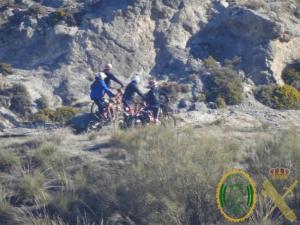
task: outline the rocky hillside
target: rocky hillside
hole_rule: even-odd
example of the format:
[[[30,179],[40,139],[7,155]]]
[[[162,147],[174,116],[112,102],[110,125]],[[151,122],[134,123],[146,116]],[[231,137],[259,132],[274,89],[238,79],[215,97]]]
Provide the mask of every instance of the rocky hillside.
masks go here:
[[[135,73],[142,74],[145,79],[150,75],[157,77],[178,80],[193,74],[200,76],[206,72],[202,61],[211,56],[223,64],[230,60],[234,61],[237,70],[256,84],[283,83],[281,75],[286,66],[295,63],[300,57],[300,4],[298,0],[283,1],[279,0],[250,1],[238,0],[200,0],[87,0],[5,0],[0,2],[0,40],[1,86],[20,82],[26,86],[32,103],[43,95],[47,96],[51,107],[88,101],[89,86],[96,72],[102,69],[104,64],[113,63],[115,72],[125,81]]]

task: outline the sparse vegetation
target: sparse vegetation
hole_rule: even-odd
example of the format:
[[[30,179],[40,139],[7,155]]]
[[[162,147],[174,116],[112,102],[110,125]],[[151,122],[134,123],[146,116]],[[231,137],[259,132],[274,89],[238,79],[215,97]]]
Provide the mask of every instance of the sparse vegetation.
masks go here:
[[[0,63],[0,72],[4,75],[8,75],[13,74],[12,68],[11,64],[5,63]]]
[[[287,85],[279,86],[278,87],[271,85],[267,85],[269,86],[264,86],[258,87],[256,91],[255,90],[255,95],[258,100],[264,104],[272,108],[277,109],[300,109],[300,93],[298,90],[291,86]]]
[[[15,225],[48,224],[62,225],[69,224],[85,225],[96,224],[116,224],[120,223],[152,225],[157,224],[167,225],[172,224],[184,225],[205,224],[220,224],[221,217],[215,203],[215,193],[216,185],[223,174],[233,168],[237,161],[260,183],[268,172],[269,167],[283,166],[290,167],[292,179],[299,179],[300,151],[300,138],[295,130],[254,136],[251,146],[242,146],[240,137],[236,137],[229,132],[224,135],[224,130],[217,128],[194,129],[189,127],[177,130],[153,126],[140,129],[125,131],[115,131],[111,140],[113,148],[106,158],[109,162],[106,169],[102,169],[105,164],[91,163],[86,158],[74,157],[63,154],[58,146],[48,141],[52,139],[37,138],[44,143],[25,151],[18,148],[14,149],[15,155],[22,164],[18,169],[2,171],[0,187],[0,210],[0,218],[2,223]],[[259,192],[259,206],[252,220],[243,224],[275,224],[272,216],[263,222],[268,205],[263,199]],[[295,198],[287,199],[289,205],[299,205],[297,192]],[[37,153],[42,163],[36,164],[35,159]],[[125,154],[119,155],[119,148],[124,149]],[[9,147],[18,146],[12,142]],[[125,159],[128,163],[117,162]]]

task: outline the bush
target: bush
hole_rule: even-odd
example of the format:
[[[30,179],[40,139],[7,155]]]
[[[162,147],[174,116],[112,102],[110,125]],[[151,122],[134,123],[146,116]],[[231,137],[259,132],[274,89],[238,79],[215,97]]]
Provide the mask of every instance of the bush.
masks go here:
[[[36,103],[38,108],[41,109],[43,109],[48,108],[48,104],[49,105],[47,97],[45,95],[41,95],[41,97],[36,100],[35,103]]]
[[[262,85],[255,89],[254,94],[257,100],[261,102],[261,103],[265,105],[273,108],[273,99],[274,89],[277,87],[274,85]]]
[[[211,56],[208,57],[208,58],[204,60],[204,64],[207,69],[212,70],[216,69],[220,67],[219,63]]]
[[[282,77],[285,83],[294,87],[299,91],[300,91],[300,71],[299,71],[294,68],[290,68],[290,69],[285,70]]]
[[[296,89],[294,87],[287,85],[283,85],[285,86],[276,87],[274,91],[274,107],[280,109],[300,109],[300,92]]]
[[[268,85],[270,86],[264,86],[258,87],[255,91],[255,95],[258,101],[272,108],[277,109],[300,109],[300,93],[298,90],[293,87],[288,85],[281,86],[275,87],[277,86]]]
[[[8,75],[13,74],[12,68],[11,64],[4,63],[0,63],[0,72],[4,75]]]
[[[207,96],[207,100],[210,102],[216,102],[218,98],[223,98],[228,105],[240,104],[243,98],[243,90],[242,81],[238,75],[235,71],[229,68],[222,68],[220,69],[216,69],[212,71],[212,75],[208,78],[208,82],[207,87],[208,91]]]
[[[72,107],[64,106],[63,107],[57,108],[55,111],[48,108],[46,108],[32,115],[30,119],[34,122],[56,122],[64,124],[70,121],[73,117],[79,113],[79,110]]]
[[[77,114],[79,113],[79,110],[72,107],[64,106],[63,107],[57,108],[54,114],[54,121],[61,123],[65,123],[69,121],[71,119]]]
[[[30,6],[29,11],[31,14],[36,15],[46,15],[47,13],[46,9],[42,6],[38,4],[34,4]]]
[[[34,114],[30,117],[30,120],[34,122],[39,122],[37,123],[41,122],[45,123],[46,122],[52,122],[54,119],[54,113],[56,112],[48,108],[45,108]]]
[[[65,21],[68,26],[75,26],[77,25],[77,21],[76,21],[74,13],[71,12],[64,9],[58,9],[57,11],[52,13],[49,15],[49,19],[50,25],[52,25],[53,26],[62,21]]]
[[[25,86],[21,84],[15,84],[11,89],[7,90],[11,98],[11,104],[10,109],[15,112],[23,116],[28,116],[30,113],[31,99],[29,94]]]
[[[160,85],[160,89],[168,95],[171,99],[176,100],[178,98],[178,94],[181,93],[188,93],[190,90],[190,86],[186,84],[180,84],[176,82],[164,82]]]

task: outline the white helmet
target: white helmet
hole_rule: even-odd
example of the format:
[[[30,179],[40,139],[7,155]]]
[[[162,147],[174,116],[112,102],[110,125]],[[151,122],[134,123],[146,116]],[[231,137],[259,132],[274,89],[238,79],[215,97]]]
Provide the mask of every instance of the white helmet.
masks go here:
[[[139,75],[135,75],[132,80],[133,81],[135,81],[137,83],[141,82],[139,81],[141,80]]]
[[[103,80],[107,77],[105,73],[101,72],[100,72],[96,74],[96,78],[100,78],[98,79]]]

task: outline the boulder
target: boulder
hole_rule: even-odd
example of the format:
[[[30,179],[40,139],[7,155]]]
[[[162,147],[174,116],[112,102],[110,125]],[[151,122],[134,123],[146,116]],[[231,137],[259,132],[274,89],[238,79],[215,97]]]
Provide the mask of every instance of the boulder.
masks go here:
[[[197,102],[195,103],[194,103],[190,106],[189,111],[199,111],[203,112],[208,110],[207,105],[203,102]]]

